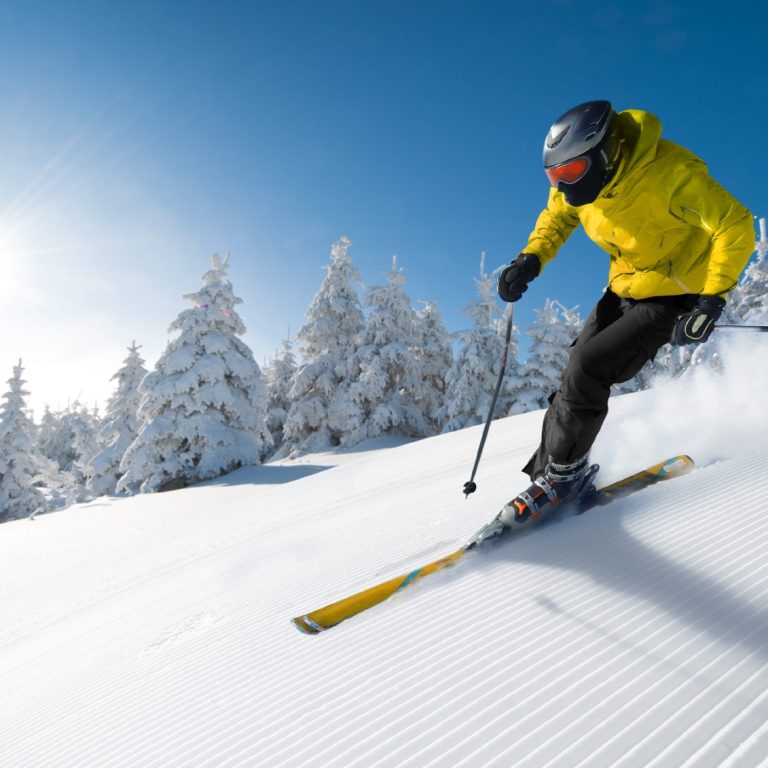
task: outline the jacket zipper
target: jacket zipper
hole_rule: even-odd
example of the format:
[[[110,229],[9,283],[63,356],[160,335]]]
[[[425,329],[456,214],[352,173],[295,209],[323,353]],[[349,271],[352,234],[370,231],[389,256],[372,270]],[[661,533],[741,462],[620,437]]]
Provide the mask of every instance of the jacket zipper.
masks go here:
[[[686,294],[690,294],[694,293],[681,279],[676,272],[672,262],[670,258],[669,263],[670,269],[670,273],[672,277],[678,285]]]

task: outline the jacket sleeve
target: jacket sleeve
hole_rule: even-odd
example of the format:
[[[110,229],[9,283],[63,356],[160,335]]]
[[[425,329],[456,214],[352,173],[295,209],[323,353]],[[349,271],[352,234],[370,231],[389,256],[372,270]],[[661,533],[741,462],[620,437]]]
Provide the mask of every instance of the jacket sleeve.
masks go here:
[[[738,284],[739,277],[754,249],[755,239],[754,225],[750,211],[714,180],[703,169],[691,174],[683,185],[676,190],[671,201],[673,214],[687,222],[704,230],[711,240],[707,277],[701,294],[723,296]]]
[[[540,259],[542,266],[553,259],[561,247],[579,223],[579,218],[575,209],[567,203],[563,194],[551,187],[547,206],[538,217],[534,229],[529,236],[528,242],[523,252],[535,254]]]

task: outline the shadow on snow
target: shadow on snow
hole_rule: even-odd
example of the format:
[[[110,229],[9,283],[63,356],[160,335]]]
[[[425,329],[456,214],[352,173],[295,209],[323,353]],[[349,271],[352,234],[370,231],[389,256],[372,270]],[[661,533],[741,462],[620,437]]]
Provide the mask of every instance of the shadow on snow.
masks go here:
[[[593,525],[583,525],[586,519],[572,520],[570,516],[545,522],[543,527],[559,528],[558,534],[566,531],[559,524],[568,520],[574,524],[567,526],[567,541],[553,542],[552,538],[522,535],[490,543],[489,551],[477,554],[476,564],[484,558],[534,564],[559,570],[581,574],[615,592],[640,599],[660,609],[676,622],[697,629],[725,646],[740,646],[768,659],[768,611],[764,594],[765,579],[762,573],[749,579],[749,568],[734,573],[735,583],[728,584],[662,554],[631,535],[624,526],[624,515],[615,502]],[[628,638],[620,637],[621,630],[609,631],[579,614],[579,607],[570,607],[571,595],[565,595],[562,605],[551,596],[540,594],[533,598],[544,608],[624,644],[631,644]],[[716,569],[722,574],[726,573],[728,566],[724,564]],[[705,535],[701,542],[706,545],[712,542]],[[748,598],[758,594],[754,602]]]
[[[332,465],[320,465],[300,464],[302,465],[287,466],[258,465],[243,467],[223,476],[194,484],[194,487],[211,487],[253,485],[276,485],[290,483],[332,468]]]

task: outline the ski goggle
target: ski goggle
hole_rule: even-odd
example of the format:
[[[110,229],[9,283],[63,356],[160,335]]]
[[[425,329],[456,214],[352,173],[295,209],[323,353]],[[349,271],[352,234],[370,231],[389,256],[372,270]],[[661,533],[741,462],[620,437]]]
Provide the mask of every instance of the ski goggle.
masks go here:
[[[559,182],[563,182],[567,184],[572,184],[577,182],[585,176],[591,164],[588,156],[583,156],[554,167],[545,169],[545,172],[552,186],[556,188]]]

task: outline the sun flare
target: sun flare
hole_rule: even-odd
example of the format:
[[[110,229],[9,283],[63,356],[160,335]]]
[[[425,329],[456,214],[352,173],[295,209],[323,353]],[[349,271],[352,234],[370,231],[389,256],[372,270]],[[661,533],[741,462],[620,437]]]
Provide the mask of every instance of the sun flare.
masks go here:
[[[0,300],[4,301],[15,297],[21,292],[24,282],[24,264],[19,252],[11,246],[8,238],[0,230]]]

